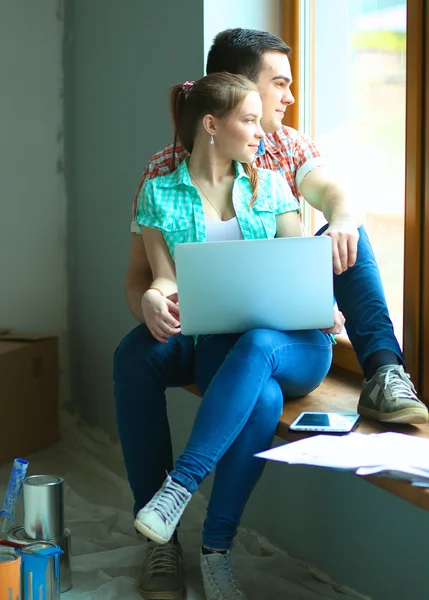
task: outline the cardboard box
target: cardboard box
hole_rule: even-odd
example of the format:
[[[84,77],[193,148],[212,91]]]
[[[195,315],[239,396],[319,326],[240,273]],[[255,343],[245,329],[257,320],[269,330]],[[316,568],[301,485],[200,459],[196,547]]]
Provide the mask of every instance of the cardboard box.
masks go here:
[[[0,463],[11,461],[17,457],[24,458],[29,454],[59,441],[59,377],[58,338],[36,334],[14,333],[0,333],[0,421],[1,425],[0,448]]]

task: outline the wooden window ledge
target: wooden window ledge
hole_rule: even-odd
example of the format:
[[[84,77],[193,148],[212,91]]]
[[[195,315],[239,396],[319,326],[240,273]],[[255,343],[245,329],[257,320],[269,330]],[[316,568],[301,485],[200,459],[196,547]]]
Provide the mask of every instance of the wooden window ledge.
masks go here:
[[[305,433],[293,433],[289,431],[289,426],[302,411],[356,411],[361,385],[361,378],[339,370],[332,370],[323,383],[314,391],[305,397],[290,401],[285,401],[283,412],[278,425],[277,432],[278,436],[288,441],[295,441],[315,434]],[[406,500],[425,510],[429,511],[429,488],[422,488],[416,487],[404,481],[372,475],[373,476],[359,477],[389,492]],[[362,418],[356,431],[364,434],[379,433],[392,431],[429,438],[429,425],[412,426],[408,425],[387,425]],[[183,388],[199,396],[201,396],[195,386],[188,386]]]

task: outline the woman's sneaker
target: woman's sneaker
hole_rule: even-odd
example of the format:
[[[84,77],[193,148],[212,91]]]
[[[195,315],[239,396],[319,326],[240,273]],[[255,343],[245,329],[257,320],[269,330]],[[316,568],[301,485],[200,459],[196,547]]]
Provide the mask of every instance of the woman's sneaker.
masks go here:
[[[147,537],[160,544],[166,544],[171,538],[184,511],[192,496],[188,490],[178,483],[172,480],[168,475],[162,487],[149,502],[138,513],[134,523],[136,529]]]
[[[241,591],[235,579],[231,569],[230,550],[225,553],[221,553],[215,552],[207,554],[201,553],[200,562],[205,593],[207,600],[246,600],[245,594]]]

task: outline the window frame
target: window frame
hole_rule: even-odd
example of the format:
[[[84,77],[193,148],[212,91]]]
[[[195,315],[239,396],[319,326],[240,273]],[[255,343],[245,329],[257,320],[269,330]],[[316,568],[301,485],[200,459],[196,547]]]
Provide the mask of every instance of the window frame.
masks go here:
[[[421,45],[418,49],[420,53],[420,60],[424,65],[422,78],[424,110],[423,116],[425,125],[425,147],[422,159],[422,171],[425,177],[425,183],[422,196],[421,209],[421,253],[422,259],[421,280],[421,315],[418,329],[419,335],[420,358],[419,371],[419,390],[425,403],[429,406],[429,43],[428,39],[429,31],[429,9],[422,0],[419,0],[418,5],[420,12],[415,11],[413,17],[416,21],[420,18],[422,25],[420,36]]]

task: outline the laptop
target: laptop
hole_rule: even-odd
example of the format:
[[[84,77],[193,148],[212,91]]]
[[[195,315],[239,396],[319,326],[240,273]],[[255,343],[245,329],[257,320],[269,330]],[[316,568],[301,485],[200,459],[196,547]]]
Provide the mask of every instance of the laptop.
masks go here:
[[[175,245],[175,258],[180,312],[181,330],[184,335],[238,333],[257,328],[266,328],[280,331],[329,328],[333,326],[333,272],[331,239],[327,236],[208,242]]]

